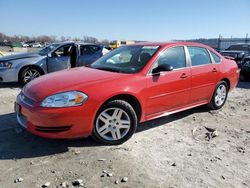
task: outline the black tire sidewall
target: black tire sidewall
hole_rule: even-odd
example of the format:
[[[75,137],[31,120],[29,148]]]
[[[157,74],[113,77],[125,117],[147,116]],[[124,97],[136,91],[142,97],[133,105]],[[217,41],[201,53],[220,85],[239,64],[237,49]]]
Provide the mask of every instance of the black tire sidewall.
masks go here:
[[[125,101],[121,100],[115,100],[108,102],[109,103],[103,105],[97,113],[95,119],[93,127],[92,137],[97,141],[104,144],[111,145],[118,145],[123,143],[132,137],[132,136],[136,130],[138,122],[136,113],[131,105]],[[99,135],[96,129],[96,122],[98,115],[108,108],[119,108],[125,111],[128,115],[131,121],[130,129],[129,130],[126,136],[125,136],[121,139],[113,141],[110,141],[106,140]]]

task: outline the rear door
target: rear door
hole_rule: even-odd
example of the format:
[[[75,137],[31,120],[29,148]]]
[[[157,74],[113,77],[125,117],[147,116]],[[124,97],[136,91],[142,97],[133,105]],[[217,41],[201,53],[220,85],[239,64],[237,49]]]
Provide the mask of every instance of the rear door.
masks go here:
[[[53,72],[70,68],[71,66],[71,54],[73,45],[67,45],[60,47],[51,54],[52,56],[53,57],[48,57],[48,72]]]
[[[101,47],[97,45],[81,45],[80,48],[80,53],[78,59],[77,66],[84,66],[89,65],[91,64],[102,56],[102,47]]]
[[[187,64],[184,46],[176,46],[178,47],[173,47],[165,50],[159,57],[154,64],[151,70],[155,68],[161,64],[168,64],[173,66],[174,70],[167,72],[163,72],[159,75],[148,74],[147,79],[147,88],[145,92],[147,99],[147,106],[146,113],[148,119],[155,116],[160,115],[163,113],[170,112],[186,106],[189,102],[190,95],[191,79],[191,73],[190,68]]]
[[[191,95],[190,99],[191,104],[197,104],[209,101],[213,93],[218,80],[218,64],[214,63],[212,63],[212,60],[209,53],[207,49],[200,47],[192,46],[188,46],[187,48],[188,50],[191,63],[191,72],[192,76],[191,87]]]

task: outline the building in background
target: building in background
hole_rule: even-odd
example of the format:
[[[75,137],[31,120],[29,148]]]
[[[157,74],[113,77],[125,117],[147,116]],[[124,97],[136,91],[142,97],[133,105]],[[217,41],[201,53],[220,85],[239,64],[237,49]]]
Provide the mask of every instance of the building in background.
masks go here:
[[[114,49],[124,45],[134,44],[136,42],[131,40],[129,41],[130,40],[126,41],[113,40],[115,41],[111,41],[109,47],[112,49]]]

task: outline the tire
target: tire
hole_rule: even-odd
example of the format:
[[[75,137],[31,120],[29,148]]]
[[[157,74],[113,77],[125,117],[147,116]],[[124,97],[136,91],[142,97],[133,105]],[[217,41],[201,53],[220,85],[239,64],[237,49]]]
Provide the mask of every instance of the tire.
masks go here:
[[[97,141],[103,144],[112,145],[118,145],[123,143],[132,137],[132,136],[136,130],[138,122],[137,116],[133,108],[128,102],[121,100],[113,100],[102,106],[98,112],[95,119],[94,124],[92,135],[93,138]]]
[[[30,67],[26,67],[28,68],[23,69],[20,75],[19,82],[23,85],[27,84],[27,83],[36,78],[42,75],[42,73],[36,68]],[[31,78],[28,78],[29,77]]]
[[[217,110],[223,107],[227,99],[228,93],[228,84],[224,81],[220,81],[216,87],[212,98],[208,106],[212,109],[215,110]]]

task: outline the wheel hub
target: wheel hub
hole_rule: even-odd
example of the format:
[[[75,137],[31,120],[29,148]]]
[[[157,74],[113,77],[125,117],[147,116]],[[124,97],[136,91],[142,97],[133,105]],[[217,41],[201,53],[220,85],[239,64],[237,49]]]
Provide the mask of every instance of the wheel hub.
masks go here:
[[[121,139],[126,136],[130,128],[131,121],[127,113],[123,110],[119,108],[109,108],[100,113],[96,121],[96,129],[98,134],[104,139],[111,141],[117,140]]]

